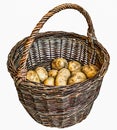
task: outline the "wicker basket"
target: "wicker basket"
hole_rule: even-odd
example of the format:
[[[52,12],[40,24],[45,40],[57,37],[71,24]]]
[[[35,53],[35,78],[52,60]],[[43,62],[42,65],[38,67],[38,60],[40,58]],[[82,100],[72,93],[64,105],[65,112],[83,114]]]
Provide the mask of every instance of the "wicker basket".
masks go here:
[[[8,70],[14,80],[20,101],[26,110],[31,116],[34,120],[46,126],[55,127],[59,127],[61,128],[71,126],[81,121],[86,118],[90,111],[92,107],[94,101],[98,96],[102,81],[105,74],[107,70],[109,63],[109,55],[105,48],[97,40],[94,31],[93,25],[90,17],[88,13],[83,8],[75,4],[67,3],[58,6],[51,10],[41,19],[32,32],[30,36],[25,38],[17,43],[12,49],[8,56],[8,60],[7,64],[8,66]],[[83,65],[92,63],[96,65],[101,69],[98,73],[94,78],[86,80],[86,81],[81,83],[77,83],[73,85],[61,86],[44,86],[43,84],[32,82],[26,80],[26,73],[29,69],[33,69],[37,66],[42,66],[49,70],[51,66],[50,67],[51,60],[58,57],[62,57],[68,60],[73,60],[80,61]],[[65,9],[74,9],[80,12],[86,19],[88,26],[88,31],[87,36],[85,36],[73,33],[65,32],[61,32],[57,31],[57,32],[52,31],[50,32],[38,33],[48,19],[56,13]]]

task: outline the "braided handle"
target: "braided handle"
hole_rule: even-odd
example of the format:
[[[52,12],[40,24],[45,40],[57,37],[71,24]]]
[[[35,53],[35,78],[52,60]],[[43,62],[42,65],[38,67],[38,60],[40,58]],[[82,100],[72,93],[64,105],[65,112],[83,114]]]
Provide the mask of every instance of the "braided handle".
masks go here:
[[[60,10],[70,9],[74,9],[80,12],[86,19],[88,25],[87,36],[91,39],[97,38],[95,36],[95,35],[93,26],[92,21],[88,13],[88,12],[78,5],[76,4],[66,3],[61,5],[60,5],[56,7],[51,10],[46,14],[42,17],[42,18],[38,23],[32,32],[30,36],[27,40],[27,41],[24,46],[24,49],[22,57],[20,61],[19,66],[17,73],[17,77],[23,77],[25,80],[26,71],[26,67],[25,69],[27,58],[28,58],[29,50],[31,45],[34,41],[34,37],[38,34],[40,30],[49,18],[51,17],[58,12],[62,11]]]

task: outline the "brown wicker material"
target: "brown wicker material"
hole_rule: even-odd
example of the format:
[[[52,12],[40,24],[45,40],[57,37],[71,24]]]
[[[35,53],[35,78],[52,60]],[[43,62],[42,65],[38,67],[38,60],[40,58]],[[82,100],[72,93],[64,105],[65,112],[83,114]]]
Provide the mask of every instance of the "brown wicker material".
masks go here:
[[[81,7],[75,4],[67,3],[58,6],[51,10],[41,19],[32,32],[30,36],[25,38],[16,44],[12,49],[8,56],[8,60],[7,64],[8,66],[8,70],[14,80],[16,88],[18,93],[19,99],[24,107],[34,120],[46,126],[55,127],[59,127],[61,128],[70,126],[82,121],[82,120],[86,118],[90,111],[95,99],[97,98],[101,85],[104,76],[107,70],[109,63],[109,55],[105,48],[98,42],[95,36],[93,25],[90,17],[88,13]],[[81,61],[82,65],[91,63],[96,65],[101,69],[98,73],[94,78],[86,80],[86,81],[81,83],[77,83],[73,85],[61,86],[44,86],[43,84],[32,82],[26,80],[26,73],[28,69],[33,69],[37,66],[44,66],[48,71],[51,67],[50,64],[53,58],[62,57],[68,60],[72,60]],[[74,9],[80,12],[85,17],[88,24],[88,31],[87,36],[85,36],[73,33],[54,31],[50,32],[38,33],[48,19],[56,13],[65,9]]]

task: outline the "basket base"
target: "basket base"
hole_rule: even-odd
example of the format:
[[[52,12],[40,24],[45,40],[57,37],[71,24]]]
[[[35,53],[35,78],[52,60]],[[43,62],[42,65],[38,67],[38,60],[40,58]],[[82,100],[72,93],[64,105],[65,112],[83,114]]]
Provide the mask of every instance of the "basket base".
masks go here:
[[[80,111],[77,110],[77,111],[70,113],[72,114],[66,115],[58,115],[60,116],[52,115],[48,115],[50,116],[44,115],[40,115],[40,113],[36,112],[38,113],[34,114],[34,110],[31,114],[30,112],[31,110],[25,108],[26,110],[33,119],[40,124],[41,124],[48,127],[52,127],[63,128],[72,126],[78,123],[79,123],[85,119],[86,119],[86,118],[90,112],[93,105],[93,101],[92,103],[85,107]]]

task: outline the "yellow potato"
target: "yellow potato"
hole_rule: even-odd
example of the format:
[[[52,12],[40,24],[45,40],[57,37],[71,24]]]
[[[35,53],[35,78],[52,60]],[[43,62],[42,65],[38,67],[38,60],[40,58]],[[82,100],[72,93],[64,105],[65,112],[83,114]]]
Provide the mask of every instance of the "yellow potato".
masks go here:
[[[92,64],[88,65],[84,65],[82,68],[82,71],[85,73],[88,78],[91,78],[95,76],[99,70],[100,69],[96,66]]]
[[[72,71],[71,74],[72,76],[78,74],[76,73],[81,72],[80,68],[79,70]]]
[[[81,64],[79,62],[75,61],[70,61],[68,64],[68,68],[72,73],[72,71],[81,70]]]
[[[59,70],[55,80],[55,85],[58,86],[63,86],[67,85],[67,81],[70,76],[70,71],[68,69],[64,68],[63,67],[60,71]]]
[[[53,70],[49,70],[48,75],[51,77],[56,77],[56,76],[58,72],[58,70],[52,69]]]
[[[77,72],[76,74],[69,78],[68,83],[68,85],[71,85],[77,83],[82,82],[86,80],[86,77],[84,73],[82,72]]]
[[[33,82],[37,82],[40,83],[40,80],[36,72],[32,70],[30,70],[27,72],[26,79],[27,79]]]
[[[54,86],[54,78],[53,77],[49,77],[44,81],[44,85],[53,86]]]
[[[52,62],[52,69],[56,69],[59,70],[63,68],[67,68],[68,67],[68,63],[66,59],[62,58],[56,58],[58,59],[54,59]]]
[[[70,76],[70,71],[68,69],[64,68],[62,68],[62,69],[58,71],[58,75],[56,76],[61,76],[65,78],[66,79],[68,79]]]
[[[41,67],[37,67],[35,70],[37,73],[39,77],[39,78],[42,82],[46,79],[48,78],[48,73],[45,68]]]
[[[58,76],[57,76],[55,80],[55,85],[58,86],[63,86],[67,85],[67,81],[64,77]]]

